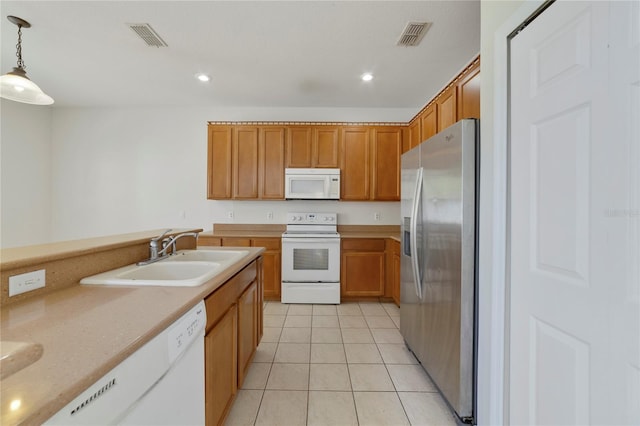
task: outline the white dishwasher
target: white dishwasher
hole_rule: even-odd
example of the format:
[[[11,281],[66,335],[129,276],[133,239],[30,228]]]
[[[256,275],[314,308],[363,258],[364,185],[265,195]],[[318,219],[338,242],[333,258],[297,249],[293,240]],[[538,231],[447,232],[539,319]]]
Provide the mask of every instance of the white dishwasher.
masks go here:
[[[134,425],[203,425],[205,420],[204,377],[204,333],[206,322],[205,302],[201,301],[196,306],[109,372],[47,421],[47,425],[94,425],[111,424]]]

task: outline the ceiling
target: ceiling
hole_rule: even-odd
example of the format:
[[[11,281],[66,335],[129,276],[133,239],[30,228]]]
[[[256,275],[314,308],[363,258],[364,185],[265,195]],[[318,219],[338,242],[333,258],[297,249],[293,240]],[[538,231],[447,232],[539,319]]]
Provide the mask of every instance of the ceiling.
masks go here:
[[[57,101],[53,106],[166,106],[420,108],[480,51],[480,1],[96,1],[4,1],[0,3],[1,21],[1,73],[9,72],[16,62],[17,28],[6,19],[7,14],[19,16],[32,24],[31,29],[23,29],[22,48],[28,76]],[[409,21],[425,21],[433,23],[418,47],[400,47],[395,44]],[[162,48],[149,47],[128,27],[126,23],[149,23],[169,46]],[[209,74],[212,81],[203,84],[194,78],[199,71]],[[359,78],[366,72],[372,72],[375,78],[367,84]]]

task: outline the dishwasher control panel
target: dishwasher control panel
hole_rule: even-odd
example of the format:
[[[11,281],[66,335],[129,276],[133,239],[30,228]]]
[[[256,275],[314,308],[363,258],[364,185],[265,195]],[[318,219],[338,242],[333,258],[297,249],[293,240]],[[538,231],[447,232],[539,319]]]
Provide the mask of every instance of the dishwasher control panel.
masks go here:
[[[168,348],[169,362],[173,363],[184,350],[189,347],[192,342],[197,338],[202,338],[204,329],[206,325],[206,311],[204,302],[201,301],[170,328],[168,334]]]

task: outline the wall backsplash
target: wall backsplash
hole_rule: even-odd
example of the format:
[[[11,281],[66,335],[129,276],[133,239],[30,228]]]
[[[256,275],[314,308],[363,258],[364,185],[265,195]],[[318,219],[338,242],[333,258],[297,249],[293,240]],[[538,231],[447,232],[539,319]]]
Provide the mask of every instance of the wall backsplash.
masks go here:
[[[400,225],[400,202],[358,202],[294,200],[289,201],[209,201],[211,208],[212,223],[250,223],[281,224],[286,223],[286,212],[338,212],[338,223],[342,225]],[[376,221],[374,217],[375,213],[380,213],[380,220]],[[273,213],[273,219],[269,219],[269,213]],[[228,218],[231,211],[234,218]]]

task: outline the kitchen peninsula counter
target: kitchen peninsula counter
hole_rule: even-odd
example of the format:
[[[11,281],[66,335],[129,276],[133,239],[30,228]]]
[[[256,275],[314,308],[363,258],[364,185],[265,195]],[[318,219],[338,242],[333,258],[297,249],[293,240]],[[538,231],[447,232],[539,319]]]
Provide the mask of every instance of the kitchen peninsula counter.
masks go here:
[[[11,347],[25,348],[21,343],[42,347],[40,358],[34,357],[32,351],[22,351],[25,356],[32,356],[32,360],[23,360],[23,365],[33,362],[14,373],[3,363],[3,378],[0,382],[2,424],[40,424],[61,409],[80,393],[146,343],[262,254],[265,249],[250,247],[248,255],[234,263],[208,282],[198,287],[145,287],[80,285],[77,281],[70,286],[14,302],[6,303],[2,306],[0,330],[3,357]],[[126,241],[109,241],[123,248],[133,241],[131,235],[141,238],[139,234],[129,234]],[[87,251],[100,251],[100,247],[88,245]],[[12,258],[10,262],[20,262],[19,258]],[[19,351],[12,356],[21,357]],[[47,256],[56,256],[51,252]]]

